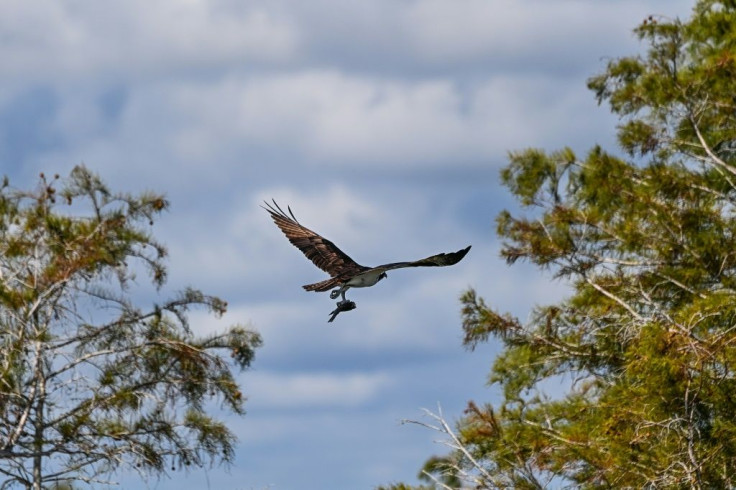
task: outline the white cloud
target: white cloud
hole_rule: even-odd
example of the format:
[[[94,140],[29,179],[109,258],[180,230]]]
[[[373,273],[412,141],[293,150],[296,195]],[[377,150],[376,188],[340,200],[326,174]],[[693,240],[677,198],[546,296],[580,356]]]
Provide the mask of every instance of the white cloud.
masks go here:
[[[297,374],[255,371],[248,373],[245,383],[247,387],[249,402],[254,409],[269,408],[288,408],[293,409],[319,407],[356,407],[371,401],[391,384],[391,380],[387,373],[382,372],[374,373],[301,373]]]
[[[653,10],[652,2],[646,3],[634,0],[613,2],[592,2],[584,0],[565,0],[552,2],[544,0],[416,0],[408,3],[403,18],[414,54],[429,62],[450,64],[475,60],[522,60],[527,63],[533,61],[545,65],[551,61],[565,65],[577,58],[577,63],[587,63],[579,57],[596,59],[605,54],[604,47],[614,39],[624,40],[631,39],[632,19],[643,20],[646,15],[681,11],[692,2],[661,2],[660,10]],[[569,59],[559,59],[563,52]],[[536,69],[533,65],[526,69]]]
[[[287,142],[295,146],[313,162],[327,162],[345,165],[383,165],[435,163],[451,157],[462,158],[478,152],[477,136],[480,129],[474,120],[461,114],[462,96],[452,82],[445,80],[410,82],[353,77],[336,72],[304,72],[250,80],[244,85],[240,97],[239,128],[244,137],[259,141]]]
[[[356,168],[385,171],[447,167],[448,163],[480,166],[496,161],[509,149],[530,146],[561,146],[573,139],[600,142],[601,134],[610,134],[611,117],[596,108],[592,96],[583,89],[584,79],[572,80],[569,71],[551,68],[511,71],[497,69],[495,63],[509,53],[515,57],[534,56],[571,62],[578,58],[574,46],[595,50],[596,61],[609,52],[608,29],[625,39],[632,37],[617,24],[631,23],[625,8],[569,0],[558,3],[463,0],[382,1],[365,8],[338,8],[325,15],[335,3],[325,0],[304,6],[289,3],[173,1],[115,3],[108,7],[85,1],[72,8],[68,2],[11,2],[0,4],[0,30],[8,33],[0,43],[9,74],[23,80],[22,87],[34,79],[56,86],[58,108],[54,127],[65,143],[60,153],[36,156],[34,165],[48,167],[63,161],[122,169],[137,180],[156,181],[176,173],[173,184],[219,182],[222,186],[235,172],[252,182],[261,165],[279,166],[294,177],[324,165],[338,169]],[[358,42],[371,53],[362,69],[340,66],[337,57],[318,68],[310,64],[324,47],[314,37],[339,35],[346,47]],[[472,79],[448,69],[411,77],[412,62],[434,56],[448,67],[464,55],[475,60]],[[110,84],[120,84],[125,96],[114,122],[106,120],[98,101]],[[393,13],[377,35],[367,28],[356,36],[379,36],[383,39],[356,39],[342,32],[346,25],[378,23]],[[397,56],[409,65],[399,72],[377,72],[370,67],[384,56]],[[290,160],[262,161],[260,152],[284,152]],[[607,23],[592,22],[593,12],[607,16]],[[268,69],[257,60],[277,61]],[[387,52],[384,44],[395,44],[395,51]],[[13,92],[0,90],[0,100]]]
[[[164,82],[135,88],[128,93],[126,105],[114,127],[105,133],[91,134],[83,123],[69,125],[88,104],[62,105],[61,112],[73,116],[58,119],[58,130],[81,142],[74,152],[115,167],[124,155],[128,171],[138,167],[145,172],[174,170],[150,164],[164,159],[176,168],[189,171],[196,182],[213,174],[226,174],[231,170],[258,173],[258,148],[274,148],[294,156],[292,161],[276,163],[295,176],[319,166],[379,169],[386,171],[410,168],[447,166],[447,162],[484,165],[510,148],[547,143],[554,139],[569,139],[572,133],[591,135],[608,119],[593,111],[593,98],[562,80],[546,80],[524,76],[493,77],[462,90],[454,81],[441,79],[412,82],[398,80],[355,77],[332,71],[307,71],[274,75],[236,76],[214,81]],[[561,106],[569,111],[565,126],[558,123]],[[80,100],[83,96],[65,99],[65,104]],[[250,161],[242,156],[254,155]]]
[[[259,61],[281,62],[295,55],[299,37],[293,25],[263,8],[237,9],[218,1],[188,0],[132,0],[124,2],[78,2],[45,0],[37,1],[9,0],[0,3],[0,55],[3,59],[7,78],[74,80],[91,76],[113,76],[116,81],[134,79],[154,73],[164,74],[182,68],[204,68],[227,64]]]
[[[5,83],[34,80],[58,83],[83,83],[102,77],[112,82],[169,77],[174,73],[215,73],[227,67],[247,70],[259,65],[300,67],[310,63],[325,66],[351,65],[364,73],[372,65],[393,64],[391,70],[406,73],[426,66],[451,67],[463,63],[474,70],[493,71],[500,61],[513,61],[532,69],[538,64],[546,67],[552,59],[566,67],[586,67],[609,51],[613,41],[631,42],[632,21],[651,13],[669,14],[686,10],[691,2],[640,2],[634,1],[597,3],[580,0],[547,1],[481,0],[379,0],[363,3],[328,0],[283,0],[234,2],[230,0],[131,0],[124,2],[6,0],[0,4],[0,55],[4,59]],[[562,61],[559,53],[567,53]]]
[[[228,79],[220,83],[179,87],[169,92],[169,102],[200,131],[183,133],[187,151],[192,138],[198,144],[210,142],[203,153],[210,151],[223,140],[247,140],[262,145],[283,145],[292,147],[315,163],[326,161],[350,165],[373,163],[392,164],[400,161],[419,162],[435,162],[450,155],[468,156],[468,150],[476,151],[474,140],[478,133],[475,122],[461,115],[462,96],[452,82],[446,80],[424,81],[412,83],[350,76],[334,71],[304,71],[264,76]]]
[[[635,44],[630,33],[635,24],[650,14],[673,15],[688,11],[693,3],[689,0],[668,0],[597,2],[582,0],[560,0],[553,2],[542,0],[374,0],[370,2],[346,2],[338,0],[281,0],[278,4],[295,13],[308,58],[321,66],[348,66],[360,72],[375,70],[412,75],[450,71],[463,72],[502,72],[512,68],[523,71],[547,71],[555,69],[562,73],[585,73],[605,55],[617,55],[624,51],[610,52],[623,46],[630,50]]]

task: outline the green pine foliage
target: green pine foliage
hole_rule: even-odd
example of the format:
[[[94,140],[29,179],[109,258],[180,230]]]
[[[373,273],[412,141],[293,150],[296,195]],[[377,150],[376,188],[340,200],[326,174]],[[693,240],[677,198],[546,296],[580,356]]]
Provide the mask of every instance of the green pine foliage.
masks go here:
[[[223,332],[197,337],[189,327],[188,310],[201,307],[218,316],[226,312],[226,302],[191,288],[146,309],[136,305],[134,293],[142,281],[135,274],[147,275],[158,291],[166,282],[165,249],[151,234],[155,218],[169,207],[165,197],[150,192],[137,195],[111,192],[97,176],[84,167],[76,167],[66,179],[40,177],[38,187],[28,192],[12,188],[6,178],[0,190],[0,474],[4,488],[61,488],[83,482],[95,486],[108,482],[118,468],[134,468],[144,478],[187,467],[232,461],[235,435],[206,409],[213,406],[238,414],[244,414],[244,399],[231,368],[247,369],[261,340],[257,334],[238,324]],[[151,305],[156,295],[144,302]]]
[[[444,466],[433,459],[430,471],[436,478],[455,477],[459,467],[474,474],[476,488],[536,488],[571,485],[582,488],[732,488],[736,486],[736,162],[730,155],[736,147],[736,2],[699,0],[689,20],[649,17],[634,31],[649,47],[644,55],[611,60],[603,73],[588,80],[590,89],[619,116],[618,137],[623,153],[619,156],[596,146],[582,157],[567,149],[553,153],[532,149],[512,153],[501,179],[523,207],[521,213],[502,212],[496,221],[504,243],[502,255],[510,264],[520,260],[529,261],[572,287],[569,297],[557,304],[537,307],[527,323],[496,311],[472,290],[462,296],[465,345],[471,348],[493,339],[504,346],[492,368],[489,380],[503,388],[503,401],[496,406],[471,404],[456,429],[479,468],[459,451],[446,457]],[[563,380],[564,393],[545,393],[544,385]],[[446,479],[448,489],[460,486]]]

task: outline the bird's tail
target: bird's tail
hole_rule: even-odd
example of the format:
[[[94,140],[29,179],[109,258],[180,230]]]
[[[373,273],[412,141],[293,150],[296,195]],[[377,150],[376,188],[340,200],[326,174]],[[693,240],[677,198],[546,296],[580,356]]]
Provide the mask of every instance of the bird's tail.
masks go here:
[[[338,278],[332,278],[316,283],[302,286],[304,289],[308,291],[322,292],[327,291],[340,286],[341,282]]]

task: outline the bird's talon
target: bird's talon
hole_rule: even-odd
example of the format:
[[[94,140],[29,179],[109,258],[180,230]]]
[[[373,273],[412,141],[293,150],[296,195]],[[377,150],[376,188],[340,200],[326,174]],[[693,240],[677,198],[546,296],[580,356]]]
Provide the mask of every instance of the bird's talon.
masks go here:
[[[337,298],[340,293],[340,290],[338,289],[331,291],[330,296],[331,299],[333,299]]]

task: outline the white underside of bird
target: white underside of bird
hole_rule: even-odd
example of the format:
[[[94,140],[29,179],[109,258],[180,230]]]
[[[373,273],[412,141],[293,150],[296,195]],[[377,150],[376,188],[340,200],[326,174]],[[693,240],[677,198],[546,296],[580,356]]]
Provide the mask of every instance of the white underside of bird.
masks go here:
[[[381,280],[381,275],[386,272],[378,268],[378,270],[371,270],[364,273],[358,275],[352,278],[344,284],[347,286],[354,287],[369,287],[374,285]]]

